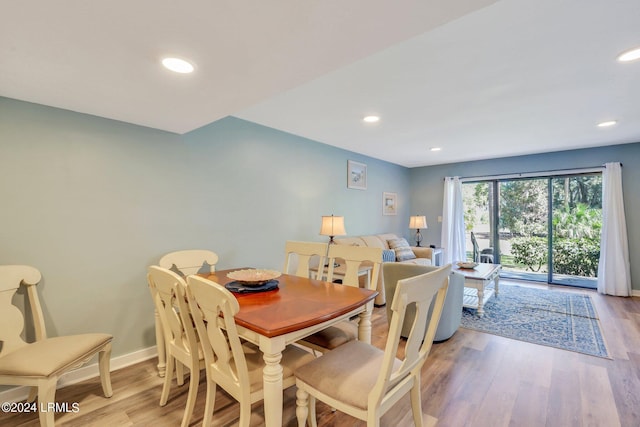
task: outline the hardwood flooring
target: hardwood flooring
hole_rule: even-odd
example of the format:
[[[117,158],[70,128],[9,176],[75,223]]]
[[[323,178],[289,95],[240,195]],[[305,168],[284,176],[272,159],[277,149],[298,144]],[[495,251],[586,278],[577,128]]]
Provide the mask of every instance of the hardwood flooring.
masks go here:
[[[631,427],[640,426],[640,298],[619,298],[600,295],[594,292],[593,297],[612,359],[604,359],[504,338],[460,328],[450,340],[434,345],[430,356],[422,371],[422,393],[424,425],[449,427],[468,426],[490,427],[507,426],[546,426],[550,427],[581,426]],[[98,377],[57,391],[57,402],[79,403],[79,413],[60,413],[56,415],[56,426],[179,426],[186,401],[187,386],[173,386],[168,403],[164,408],[158,405],[162,382],[157,373],[154,359],[112,372],[114,396],[109,399],[104,398]],[[232,426],[237,424],[238,404],[218,387],[214,426]],[[346,427],[366,425],[361,422],[318,403],[318,426]],[[382,420],[382,426],[413,426],[408,398],[403,399]],[[387,324],[384,308],[375,308],[372,344],[384,348]],[[0,426],[39,426],[37,414],[0,414]],[[295,388],[285,391],[283,420],[285,426],[295,426]],[[205,384],[201,381],[192,425],[201,425],[204,410]],[[253,406],[252,426],[265,425],[261,402]]]

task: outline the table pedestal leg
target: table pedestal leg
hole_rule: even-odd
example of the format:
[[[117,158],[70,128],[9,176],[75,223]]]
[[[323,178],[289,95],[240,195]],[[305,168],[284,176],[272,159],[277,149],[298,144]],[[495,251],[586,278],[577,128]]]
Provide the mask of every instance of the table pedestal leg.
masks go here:
[[[367,305],[365,310],[359,314],[358,333],[358,340],[370,344],[371,342],[371,338],[372,324],[371,320],[372,312],[372,302],[367,304]]]
[[[282,357],[282,353],[265,353],[263,357],[265,362],[265,366],[263,372],[264,408],[265,420],[266,426],[282,426],[283,390],[283,369],[280,363]]]

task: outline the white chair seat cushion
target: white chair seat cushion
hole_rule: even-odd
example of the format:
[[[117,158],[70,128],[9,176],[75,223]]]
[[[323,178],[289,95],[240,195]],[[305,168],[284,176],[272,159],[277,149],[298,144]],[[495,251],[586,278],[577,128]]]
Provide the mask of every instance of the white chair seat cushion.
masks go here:
[[[250,389],[252,393],[263,388],[263,369],[265,365],[262,352],[256,345],[247,342],[242,344],[249,374],[249,378],[251,386]],[[293,376],[295,369],[316,359],[311,353],[295,346],[287,346],[282,353],[282,357],[281,364],[283,368],[283,380]]]
[[[332,350],[350,341],[356,340],[358,336],[358,326],[354,322],[348,321],[342,321],[342,322],[315,333],[301,340],[326,349]]]
[[[28,344],[0,357],[0,375],[28,377],[40,377],[45,378],[67,369],[74,364],[92,356],[100,347],[110,342],[113,338],[110,334],[94,333],[49,338]]]
[[[368,394],[377,382],[384,355],[384,351],[360,341],[351,341],[325,354],[311,362],[298,368],[294,371],[297,379],[322,392],[340,401],[361,409],[367,409]],[[397,358],[394,363],[394,368],[398,367],[401,363]]]

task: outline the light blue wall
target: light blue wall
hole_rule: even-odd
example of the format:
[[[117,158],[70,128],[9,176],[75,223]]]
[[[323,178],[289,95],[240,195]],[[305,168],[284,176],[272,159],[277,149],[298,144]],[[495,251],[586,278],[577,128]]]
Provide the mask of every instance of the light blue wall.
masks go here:
[[[440,243],[441,223],[437,223],[437,217],[442,215],[442,202],[444,177],[449,176],[471,177],[518,173],[593,167],[601,166],[607,162],[622,162],[623,187],[627,225],[633,289],[640,290],[640,214],[640,176],[640,143],[611,146],[505,158],[425,167],[411,169],[411,208],[411,212],[420,212],[426,214],[429,227],[424,234],[426,243]]]
[[[100,331],[115,335],[113,354],[117,356],[155,345],[153,309],[146,282],[146,266],[153,264],[166,252],[189,248],[208,248],[220,254],[220,269],[242,266],[282,269],[284,243],[287,239],[326,241],[319,233],[321,215],[344,215],[347,233],[353,235],[383,232],[407,233],[409,169],[366,157],[230,117],[183,136],[86,115],[0,97],[0,264],[30,264],[40,269],[44,277],[39,289],[50,335]],[[368,189],[364,191],[346,189],[346,170],[348,158],[368,164]],[[398,216],[382,216],[382,192],[398,192],[399,210]]]

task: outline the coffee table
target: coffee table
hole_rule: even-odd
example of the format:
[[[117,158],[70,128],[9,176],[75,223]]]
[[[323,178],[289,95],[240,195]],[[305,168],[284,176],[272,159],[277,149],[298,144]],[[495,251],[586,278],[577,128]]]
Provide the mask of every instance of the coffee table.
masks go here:
[[[484,304],[495,294],[497,297],[499,289],[499,274],[501,270],[501,264],[496,264],[480,263],[473,269],[465,269],[453,264],[452,270],[464,276],[465,284],[463,303],[463,307],[473,308],[477,310],[476,314],[480,317],[484,317]],[[493,288],[488,286],[493,282]]]

